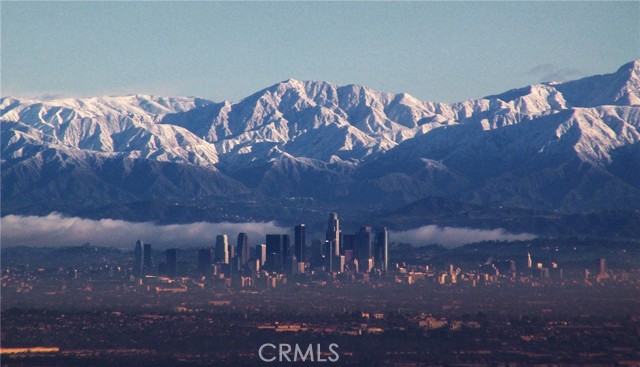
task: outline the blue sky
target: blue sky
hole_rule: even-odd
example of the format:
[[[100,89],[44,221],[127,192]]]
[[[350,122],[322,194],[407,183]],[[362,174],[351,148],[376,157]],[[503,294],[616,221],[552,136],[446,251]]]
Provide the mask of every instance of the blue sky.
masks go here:
[[[79,96],[138,94],[198,96],[215,100],[236,100],[284,79],[325,80],[340,84],[362,84],[381,91],[409,93],[422,100],[450,102],[479,97],[546,80],[567,80],[589,75],[613,72],[624,63],[640,58],[640,2],[304,2],[11,2],[1,1],[1,84],[3,96],[31,97],[46,95]]]

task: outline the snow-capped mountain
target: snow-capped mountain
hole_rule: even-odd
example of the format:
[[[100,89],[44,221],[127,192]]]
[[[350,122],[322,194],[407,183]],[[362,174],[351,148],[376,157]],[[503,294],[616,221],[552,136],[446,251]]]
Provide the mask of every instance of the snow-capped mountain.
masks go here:
[[[563,83],[550,82],[516,89],[497,95],[452,104],[423,102],[407,94],[381,93],[359,85],[337,86],[328,82],[285,80],[236,102],[214,102],[196,98],[166,98],[138,95],[133,96],[37,101],[6,97],[0,101],[3,213],[25,205],[37,206],[39,202],[50,202],[52,207],[68,205],[89,206],[153,198],[164,200],[240,196],[249,198],[303,196],[327,202],[346,201],[356,204],[378,203],[399,205],[433,195],[482,204],[565,210],[586,210],[640,207],[640,60],[622,66],[617,72]]]
[[[66,99],[47,101],[22,100],[10,98],[2,98],[0,119],[3,123],[3,137],[2,142],[3,162],[27,159],[32,157],[24,154],[25,150],[53,148],[68,152],[72,157],[78,151],[84,151],[102,155],[149,159],[206,166],[214,169],[218,159],[215,147],[203,141],[189,131],[177,126],[167,125],[158,123],[164,115],[192,109],[206,102],[190,98],[160,98],[138,95],[138,96],[93,98],[83,99]]]

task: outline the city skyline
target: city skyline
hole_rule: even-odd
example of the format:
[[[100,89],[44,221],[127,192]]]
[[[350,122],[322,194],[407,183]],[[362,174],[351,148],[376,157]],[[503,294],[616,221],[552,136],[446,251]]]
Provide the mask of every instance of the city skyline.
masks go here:
[[[315,238],[308,247],[306,240],[306,224],[298,224],[293,227],[293,239],[290,232],[278,234],[264,233],[261,239],[252,247],[247,233],[239,233],[237,243],[229,242],[229,236],[222,234],[216,235],[215,244],[198,248],[197,271],[203,275],[223,273],[228,274],[240,274],[258,273],[263,269],[272,272],[293,275],[316,271],[331,273],[343,273],[347,271],[358,273],[370,273],[376,270],[386,273],[388,269],[389,232],[386,227],[379,227],[374,230],[369,226],[362,227],[354,234],[347,234],[340,230],[338,214],[331,211],[328,222],[325,242]],[[152,245],[139,239],[134,246],[133,277],[141,278],[153,271],[152,266]],[[169,248],[165,250],[166,262],[158,264],[158,271],[168,275],[176,276],[177,256],[178,248]]]

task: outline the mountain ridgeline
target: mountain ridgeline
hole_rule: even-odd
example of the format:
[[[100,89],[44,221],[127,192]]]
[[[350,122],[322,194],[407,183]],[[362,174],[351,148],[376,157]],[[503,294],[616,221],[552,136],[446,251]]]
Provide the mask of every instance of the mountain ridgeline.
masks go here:
[[[490,208],[510,207],[535,212],[576,213],[625,210],[636,216],[640,207],[640,61],[634,61],[613,73],[560,83],[542,83],[475,100],[449,104],[422,102],[407,94],[381,93],[359,85],[338,86],[327,82],[286,80],[236,102],[214,102],[197,98],[168,98],[143,95],[38,101],[5,97],[0,104],[2,167],[2,214],[40,214],[53,210],[73,214],[173,221],[212,219],[211,208],[224,208],[224,219],[279,219],[277,207],[293,216],[339,205],[359,213],[390,211],[432,197]],[[138,218],[134,208],[151,206],[165,208]],[[191,213],[173,218],[170,208]]]

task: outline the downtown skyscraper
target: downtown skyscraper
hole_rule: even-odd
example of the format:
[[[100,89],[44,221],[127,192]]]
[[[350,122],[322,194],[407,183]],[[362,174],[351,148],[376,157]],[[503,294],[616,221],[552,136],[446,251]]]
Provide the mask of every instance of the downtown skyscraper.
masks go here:
[[[145,270],[145,273],[149,271],[152,267],[152,248],[151,244],[145,243],[143,246],[143,266]]]
[[[215,254],[215,261],[225,264],[229,264],[229,250],[228,239],[227,235],[219,235],[216,237]]]
[[[143,260],[144,256],[143,252],[144,252],[143,242],[139,239],[136,243],[134,251],[134,260],[133,273],[135,277],[142,277],[144,273],[143,271],[144,265]]]
[[[374,252],[375,266],[379,269],[384,272],[388,272],[388,231],[386,227],[380,227],[376,228],[375,235],[374,248]]]
[[[328,220],[328,224],[326,234],[326,241],[332,242],[332,251],[334,256],[340,256],[340,228],[338,216],[336,212],[331,212]]]
[[[198,250],[198,272],[204,275],[208,274],[211,270],[213,257],[212,250],[211,248],[203,248]]]
[[[298,262],[305,262],[306,235],[306,229],[305,224],[299,224],[294,227],[294,254]]]
[[[240,260],[240,264],[243,268],[246,266],[249,259],[249,250],[248,237],[247,233],[239,233],[238,236],[236,248],[236,256],[238,256]]]
[[[356,233],[355,244],[355,257],[358,261],[361,267],[370,260],[373,256],[372,246],[373,238],[373,231],[372,227],[368,226],[364,226]]]

